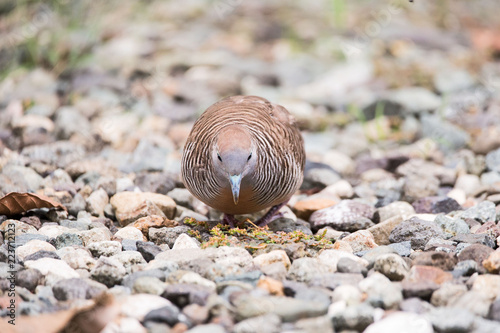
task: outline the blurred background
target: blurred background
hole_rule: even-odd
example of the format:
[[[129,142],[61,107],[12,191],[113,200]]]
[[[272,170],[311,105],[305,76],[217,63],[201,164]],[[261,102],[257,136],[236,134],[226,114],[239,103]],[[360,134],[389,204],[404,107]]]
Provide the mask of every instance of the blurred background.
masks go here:
[[[178,174],[180,150],[195,119],[211,104],[225,96],[239,94],[263,96],[288,108],[298,119],[305,136],[309,161],[327,163],[343,174],[353,171],[353,160],[381,156],[395,149],[404,154],[442,162],[447,153],[465,148],[482,155],[500,146],[499,90],[500,86],[500,39],[499,2],[494,0],[465,1],[356,1],[334,0],[293,1],[207,0],[165,1],[17,1],[1,0],[0,5],[0,142],[4,157],[16,151],[29,158],[32,167],[41,175],[46,175],[58,168],[65,168],[74,178],[93,169],[114,174],[148,171],[163,171]]]

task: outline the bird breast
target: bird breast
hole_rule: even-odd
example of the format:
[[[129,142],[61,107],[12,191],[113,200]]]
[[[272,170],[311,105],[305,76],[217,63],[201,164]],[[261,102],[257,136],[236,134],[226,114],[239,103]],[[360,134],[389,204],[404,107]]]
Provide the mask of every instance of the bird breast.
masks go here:
[[[287,201],[299,187],[302,181],[305,158],[303,140],[293,118],[285,108],[271,103],[263,98],[252,96],[234,96],[222,100],[209,107],[195,123],[184,148],[181,166],[181,170],[183,181],[187,189],[196,197],[208,205],[227,214],[243,214],[256,212]],[[243,177],[238,204],[234,205],[229,179],[220,176],[220,170],[216,170],[212,158],[211,153],[218,140],[218,135],[229,126],[240,126],[246,129],[257,148],[257,164],[252,173]],[[233,140],[239,140],[236,136]]]

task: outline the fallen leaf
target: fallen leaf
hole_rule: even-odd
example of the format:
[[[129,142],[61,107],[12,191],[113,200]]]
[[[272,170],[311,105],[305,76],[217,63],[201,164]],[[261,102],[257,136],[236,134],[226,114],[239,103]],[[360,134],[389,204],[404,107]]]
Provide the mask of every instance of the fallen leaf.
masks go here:
[[[95,303],[90,307],[81,310],[77,312],[59,333],[98,333],[102,331],[107,324],[115,320],[119,314],[120,308],[112,295],[104,293],[95,299]]]
[[[5,333],[29,333],[33,332],[42,333],[99,333],[107,324],[115,319],[119,312],[119,308],[114,301],[113,297],[107,294],[104,294],[95,300],[87,302],[86,304],[78,308],[34,316],[18,316],[15,321],[15,327],[7,322],[11,318],[0,319],[0,332]]]
[[[45,208],[57,208],[67,210],[62,204],[51,199],[45,196],[32,193],[10,192],[0,199],[0,215],[7,215],[7,216],[19,214],[27,211],[32,209]]]

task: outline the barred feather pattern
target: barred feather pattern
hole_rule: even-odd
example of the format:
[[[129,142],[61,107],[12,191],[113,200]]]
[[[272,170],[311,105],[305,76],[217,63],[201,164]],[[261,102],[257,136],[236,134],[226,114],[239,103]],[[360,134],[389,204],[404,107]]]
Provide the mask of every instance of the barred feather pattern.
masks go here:
[[[195,123],[184,148],[181,165],[181,174],[186,188],[197,198],[214,208],[230,214],[241,214],[255,212],[287,201],[300,186],[302,182],[305,162],[305,154],[303,140],[292,115],[283,107],[272,103],[263,98],[255,96],[233,96],[219,101],[206,110]],[[214,174],[214,166],[211,155],[219,134],[226,126],[238,125],[247,129],[253,143],[257,149],[257,157],[256,166],[251,175],[251,198],[246,198],[247,204],[231,211],[223,211],[226,206],[221,200],[221,192],[224,185]]]

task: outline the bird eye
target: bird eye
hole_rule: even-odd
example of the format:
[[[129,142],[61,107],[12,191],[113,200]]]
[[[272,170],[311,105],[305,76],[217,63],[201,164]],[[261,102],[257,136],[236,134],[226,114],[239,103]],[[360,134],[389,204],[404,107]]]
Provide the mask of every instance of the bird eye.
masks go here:
[[[217,153],[217,156],[220,162],[221,161],[222,163],[222,159],[219,153]]]
[[[248,162],[251,158],[252,156],[252,153],[250,153],[247,159]]]

